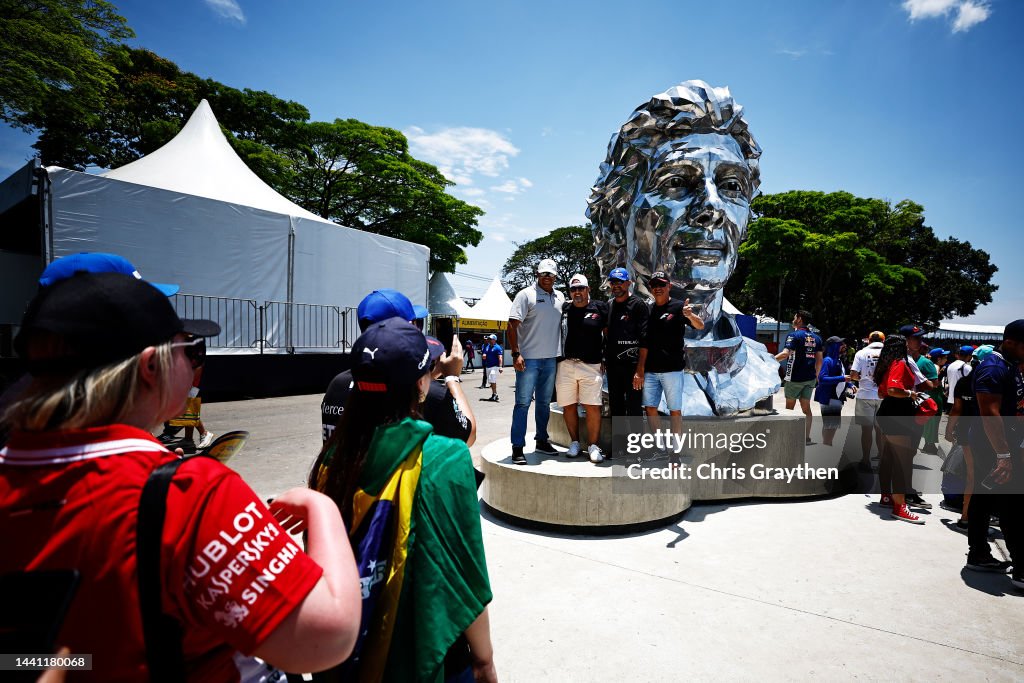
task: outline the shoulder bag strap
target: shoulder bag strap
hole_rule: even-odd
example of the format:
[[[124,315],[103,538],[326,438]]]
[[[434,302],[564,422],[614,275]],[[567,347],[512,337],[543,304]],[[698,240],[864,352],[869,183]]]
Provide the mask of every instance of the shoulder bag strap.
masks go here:
[[[161,543],[166,511],[166,499],[171,481],[179,466],[185,462],[185,458],[179,458],[159,466],[151,473],[143,489],[139,509],[137,529],[137,563],[139,596],[150,681],[157,682],[185,681],[185,672],[181,625],[174,619],[163,613],[161,601]]]

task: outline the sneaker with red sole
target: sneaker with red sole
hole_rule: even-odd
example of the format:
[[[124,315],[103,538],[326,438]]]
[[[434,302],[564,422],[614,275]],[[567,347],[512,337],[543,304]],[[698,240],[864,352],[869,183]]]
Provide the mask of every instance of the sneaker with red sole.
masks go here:
[[[926,522],[915,514],[911,513],[907,505],[905,504],[895,507],[891,515],[892,518],[914,524],[923,524]]]

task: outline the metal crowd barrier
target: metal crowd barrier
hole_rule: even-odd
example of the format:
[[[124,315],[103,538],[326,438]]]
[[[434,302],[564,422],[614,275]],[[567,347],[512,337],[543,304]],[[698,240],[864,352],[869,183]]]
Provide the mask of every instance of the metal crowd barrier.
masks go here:
[[[221,327],[221,333],[207,341],[209,348],[246,349],[258,349],[261,354],[267,349],[283,350],[292,354],[297,349],[349,349],[359,334],[355,308],[330,305],[272,301],[259,304],[255,300],[180,293],[171,298],[175,309],[182,318],[201,318],[216,321]]]

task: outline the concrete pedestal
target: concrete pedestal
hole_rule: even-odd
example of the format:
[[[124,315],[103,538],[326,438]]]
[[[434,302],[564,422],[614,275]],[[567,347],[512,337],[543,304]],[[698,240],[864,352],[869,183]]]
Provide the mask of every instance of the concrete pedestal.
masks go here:
[[[750,447],[728,447],[700,441],[681,448],[678,456],[653,454],[648,450],[631,453],[618,452],[612,459],[596,465],[589,462],[585,450],[576,458],[567,458],[563,448],[556,456],[527,452],[528,465],[511,464],[511,442],[504,438],[483,448],[481,466],[486,476],[481,491],[484,502],[503,516],[535,525],[577,529],[584,533],[599,531],[625,532],[673,519],[689,508],[692,502],[744,498],[769,498],[823,496],[851,490],[856,481],[856,474],[839,468],[843,464],[841,447],[804,446],[804,420],[802,416],[686,421],[684,432],[734,440],[745,437]],[[603,437],[605,453],[611,453],[611,420],[607,417]],[[548,430],[554,442],[561,416],[553,414]],[[533,434],[527,434],[528,451],[533,443]]]

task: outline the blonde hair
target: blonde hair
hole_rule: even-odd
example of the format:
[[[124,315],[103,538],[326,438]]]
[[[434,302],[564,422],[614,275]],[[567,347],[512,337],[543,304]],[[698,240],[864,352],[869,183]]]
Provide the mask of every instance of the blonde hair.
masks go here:
[[[69,375],[36,377],[21,395],[9,408],[4,417],[12,429],[24,431],[50,431],[62,429],[79,429],[119,423],[132,411],[138,398],[140,353],[126,359]],[[164,397],[173,365],[173,351],[169,341],[155,347],[154,361],[156,373],[157,391]],[[161,409],[165,408],[172,399],[166,397],[161,404]],[[154,425],[163,418],[159,415],[153,415]],[[47,340],[40,340],[43,346],[47,346]]]

